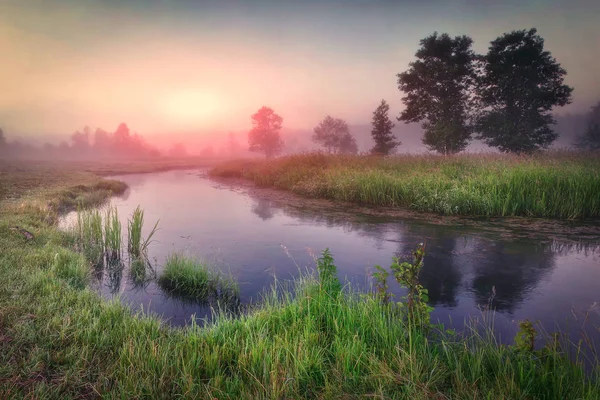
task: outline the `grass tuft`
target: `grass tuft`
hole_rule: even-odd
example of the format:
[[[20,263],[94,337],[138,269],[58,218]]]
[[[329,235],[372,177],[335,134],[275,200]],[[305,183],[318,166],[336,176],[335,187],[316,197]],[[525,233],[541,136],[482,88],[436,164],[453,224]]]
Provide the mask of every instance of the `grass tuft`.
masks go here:
[[[131,217],[128,221],[128,251],[133,258],[139,258],[147,255],[147,249],[152,240],[153,237],[158,229],[158,225],[159,221],[157,221],[145,240],[142,236],[142,231],[144,223],[144,211],[138,206],[134,211]]]

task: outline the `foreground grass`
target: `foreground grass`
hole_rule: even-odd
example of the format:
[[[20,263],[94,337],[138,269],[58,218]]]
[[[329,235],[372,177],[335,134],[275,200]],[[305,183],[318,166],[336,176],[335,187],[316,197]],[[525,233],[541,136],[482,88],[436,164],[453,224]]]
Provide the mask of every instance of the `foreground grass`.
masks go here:
[[[494,338],[471,331],[464,337],[409,325],[394,309],[370,297],[362,297],[354,293],[334,294],[313,277],[305,277],[295,283],[295,297],[286,288],[273,288],[262,304],[238,319],[223,316],[207,326],[175,329],[164,326],[157,318],[132,314],[128,308],[117,302],[106,302],[86,287],[90,262],[68,248],[73,239],[61,232],[30,203],[43,204],[54,201],[52,196],[70,190],[66,179],[62,187],[30,188],[20,201],[0,202],[0,398],[233,398],[349,398],[464,399],[483,398],[506,399],[596,399],[600,397],[600,381],[597,374],[588,375],[561,355],[558,350],[533,354],[497,345]],[[12,225],[24,226],[35,234],[35,239],[29,241],[10,229]],[[95,193],[96,177],[89,176],[76,182]]]
[[[320,154],[296,155],[270,160],[236,161],[225,163],[212,169],[211,175],[221,177],[241,177],[250,179],[259,185],[277,187],[310,197],[340,200],[368,205],[403,207],[449,215],[510,216],[527,216],[568,219],[579,219],[600,216],[600,160],[597,154],[574,152],[549,152],[531,156],[497,155],[492,154],[444,156],[428,155],[405,155],[389,157],[359,156],[335,156]]]

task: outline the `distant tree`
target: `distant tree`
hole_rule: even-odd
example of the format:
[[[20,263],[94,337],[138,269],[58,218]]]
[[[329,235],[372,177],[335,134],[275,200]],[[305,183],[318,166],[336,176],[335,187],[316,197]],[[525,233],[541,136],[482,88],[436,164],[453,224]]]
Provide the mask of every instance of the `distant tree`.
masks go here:
[[[444,154],[451,154],[464,150],[468,144],[472,134],[472,130],[468,123],[470,118],[471,92],[475,76],[474,61],[476,57],[471,48],[473,41],[469,36],[458,36],[453,39],[447,33],[438,36],[437,32],[419,41],[421,46],[416,53],[417,60],[409,64],[409,69],[405,72],[398,74],[398,89],[406,94],[402,99],[406,107],[397,119],[406,123],[421,121],[424,134],[422,141],[429,149]]]
[[[94,143],[93,145],[96,151],[103,152],[109,149],[111,145],[111,138],[109,133],[99,127],[94,134]]]
[[[348,124],[343,120],[339,118],[334,118],[329,115],[327,115],[314,129],[312,140],[326,148],[327,152],[332,153],[350,153],[354,154],[358,151],[355,139],[350,135]]]
[[[587,121],[587,126],[585,131],[582,136],[579,137],[576,146],[582,149],[591,150],[600,150],[600,102],[598,102],[592,109],[588,116]]]
[[[70,150],[70,148],[67,142],[65,141],[61,141],[58,146],[58,151],[63,154],[63,155],[68,153]]]
[[[395,136],[392,133],[392,129],[395,125],[390,119],[388,115],[389,110],[389,106],[385,100],[382,100],[380,104],[373,113],[372,126],[371,134],[376,145],[370,150],[374,154],[387,155],[394,151],[395,148],[401,144],[401,142],[396,140]]]
[[[478,101],[481,110],[476,125],[479,139],[503,152],[529,153],[541,148],[547,148],[559,135],[550,127],[556,122],[550,112],[554,106],[563,106],[571,102],[572,88],[562,83],[566,72],[549,52],[544,50],[544,40],[537,33],[536,29],[508,32],[491,42],[488,53],[483,57],[484,67],[477,86]]]
[[[211,158],[215,156],[215,152],[213,147],[209,145],[206,145],[200,152],[200,156],[205,157]]]
[[[91,134],[90,129],[87,125],[81,132],[77,131],[71,135],[72,147],[73,149],[79,152],[84,152],[84,153],[88,151],[90,146],[90,138]]]
[[[283,118],[278,115],[269,107],[264,106],[251,116],[253,128],[248,134],[249,150],[255,152],[263,152],[268,159],[280,153],[283,147],[283,142],[280,136],[280,131],[282,127]]]
[[[229,154],[230,157],[234,157],[239,151],[240,150],[240,146],[233,132],[229,132],[228,137],[227,146]]]
[[[342,136],[338,146],[338,152],[341,154],[358,154],[358,149],[355,138],[348,132]]]
[[[170,149],[168,153],[170,157],[185,157],[189,154],[188,153],[184,144],[180,143],[175,143]]]

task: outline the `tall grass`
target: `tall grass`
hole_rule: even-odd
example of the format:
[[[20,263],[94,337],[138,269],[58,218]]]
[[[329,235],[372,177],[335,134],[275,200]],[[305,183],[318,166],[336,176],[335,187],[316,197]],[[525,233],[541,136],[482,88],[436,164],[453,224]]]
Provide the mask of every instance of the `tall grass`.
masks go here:
[[[121,257],[121,239],[122,241],[121,224],[118,215],[117,207],[109,207],[106,211],[104,218],[105,251],[108,259],[111,261],[118,261]]]
[[[175,296],[203,303],[213,299],[220,300],[227,304],[234,304],[239,301],[239,287],[237,283],[233,278],[213,269],[197,260],[186,257],[179,253],[173,253],[168,257],[162,273],[158,281],[161,287]]]
[[[104,239],[102,227],[102,216],[98,210],[80,211],[77,214],[76,230],[80,249],[85,256],[93,265],[97,266],[102,265],[104,253]]]
[[[600,217],[600,159],[594,154],[562,151],[544,153],[532,156],[519,156],[488,154],[477,154],[446,156],[424,155],[403,155],[388,157],[362,156],[336,156],[317,153],[291,156],[270,160],[230,162],[214,168],[210,173],[214,176],[249,178],[259,185],[283,188],[310,197],[333,199],[368,205],[412,208],[416,210],[451,215],[505,216],[526,216],[569,219]]]
[[[139,258],[146,255],[148,246],[151,242],[153,237],[158,229],[158,225],[159,221],[157,221],[145,240],[142,236],[142,231],[144,223],[144,211],[138,206],[134,211],[131,217],[128,221],[128,251],[133,258]]]

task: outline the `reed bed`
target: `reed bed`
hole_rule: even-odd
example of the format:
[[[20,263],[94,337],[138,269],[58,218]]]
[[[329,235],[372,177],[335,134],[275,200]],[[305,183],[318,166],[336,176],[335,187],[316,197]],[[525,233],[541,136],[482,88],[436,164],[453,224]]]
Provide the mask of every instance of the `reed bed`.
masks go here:
[[[118,212],[116,207],[108,207],[104,219],[104,227],[105,249],[107,258],[112,261],[117,261],[121,259],[122,239],[121,224],[119,219]]]
[[[365,205],[409,208],[446,215],[502,216],[525,216],[564,219],[580,219],[600,217],[600,157],[595,153],[556,151],[527,156],[492,154],[471,154],[448,156],[426,155],[402,155],[386,157],[364,156],[337,156],[318,153],[288,156],[272,160],[246,160],[229,162],[213,168],[210,173],[214,176],[247,178],[262,186],[272,186],[293,191],[304,196],[344,201]]]

